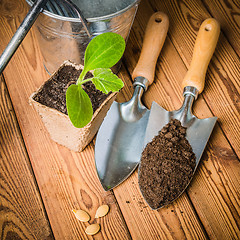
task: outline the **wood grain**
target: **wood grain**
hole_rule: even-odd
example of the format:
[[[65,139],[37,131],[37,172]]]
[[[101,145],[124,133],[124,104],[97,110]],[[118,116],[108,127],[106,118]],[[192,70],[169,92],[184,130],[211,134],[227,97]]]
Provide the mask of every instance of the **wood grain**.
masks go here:
[[[204,98],[214,115],[218,117],[220,125],[238,156],[239,159],[240,155],[240,146],[239,142],[240,136],[240,130],[238,122],[240,121],[240,94],[239,96],[240,88],[239,80],[240,78],[240,60],[236,53],[223,34],[221,34],[219,39],[218,44],[208,70],[206,80],[206,87],[203,93]],[[211,17],[200,0],[196,1],[166,1],[162,2],[153,0],[151,2],[153,8],[161,9],[169,15],[170,21],[170,25],[169,34],[172,41],[179,54],[187,67],[189,67],[192,58],[193,48],[198,30],[203,20],[207,18]],[[238,38],[238,43],[240,43]]]
[[[156,63],[163,45],[168,31],[169,23],[168,16],[165,14],[161,12],[157,12],[152,15],[148,21],[147,28],[146,26],[144,37],[144,41],[142,47],[140,56],[138,60],[138,62],[132,74],[132,78],[135,79],[135,78],[140,76],[146,78],[148,81],[149,85],[151,85],[154,79]]]
[[[189,196],[210,238],[217,239],[223,236],[227,239],[235,239],[239,234],[239,179],[240,167],[238,159],[225,137],[226,131],[222,132],[218,125],[215,129],[205,153],[209,157],[203,157],[204,167],[201,163],[197,174],[188,190]],[[187,70],[185,65],[189,66],[196,36],[198,29],[203,19],[209,17],[206,12],[203,6],[191,1],[151,1],[151,5],[154,11],[164,11],[169,15],[170,23],[170,28],[168,38],[163,49],[157,69],[155,84],[152,85],[144,97],[144,102],[148,107],[151,103],[152,99],[168,110],[178,109],[181,105],[182,101],[182,96],[181,82]],[[239,61],[237,57],[229,64],[228,56],[232,55],[236,56],[228,42],[224,41],[224,46],[230,53],[226,55],[222,55],[218,46],[214,55],[221,55],[218,59],[214,57],[210,65],[206,80],[206,88],[204,92],[204,99],[201,95],[195,105],[194,112],[199,118],[211,117],[213,115],[207,106],[216,103],[211,109],[214,113],[218,107],[227,112],[232,113],[233,104],[226,106],[223,103],[227,100],[231,102],[232,98],[227,96],[228,92],[223,90],[216,86],[222,83],[221,75],[215,72],[211,77],[214,61],[220,61],[225,62],[224,64],[230,71],[239,65]],[[131,43],[130,37],[129,46],[130,51],[126,52],[125,57],[126,64],[131,74],[135,61],[131,56],[139,52],[136,36]],[[227,136],[236,135],[231,137],[231,143],[235,144],[235,150],[239,149],[239,141],[238,132],[233,131]],[[229,114],[226,123],[230,122],[238,128],[239,121],[235,122],[233,114]],[[226,161],[224,156],[219,155],[219,151],[226,152],[226,156],[231,156],[231,165]],[[133,27],[133,32],[137,36],[139,29]],[[229,80],[235,82],[237,78],[233,77]],[[144,16],[143,11],[138,16]],[[209,84],[214,81],[214,87]],[[146,5],[143,8],[146,13]],[[218,173],[221,168],[221,174]],[[207,205],[211,206],[209,210]]]
[[[191,204],[187,195],[183,194],[180,200],[171,205],[167,208],[164,208],[158,211],[154,211],[149,208],[141,195],[138,185],[137,172],[135,172],[129,179],[113,190],[117,199],[133,239],[183,239],[187,238],[206,239],[207,235],[202,226],[194,209]],[[141,49],[145,28],[148,20],[153,12],[147,2],[142,2],[135,20],[133,28],[129,38],[124,60],[127,66],[132,66],[131,73],[137,62]],[[133,85],[125,72],[121,71],[119,75],[125,82],[125,87],[121,94],[123,94],[131,92],[132,88],[127,87]],[[150,96],[148,99],[150,101],[154,100],[153,95],[149,95],[150,89],[154,88],[155,83],[152,84],[154,85],[149,88],[149,92],[145,93],[144,100],[147,100],[146,95]],[[163,51],[170,43],[169,41],[164,44]],[[149,108],[150,104],[146,101],[144,101]]]
[[[218,20],[221,26],[222,31],[225,37],[226,37],[236,53],[240,58],[240,40],[239,42],[240,36],[240,2],[237,0],[220,1],[216,0],[209,1],[205,0],[202,0],[203,3],[211,15]]]
[[[51,141],[43,125],[39,116],[36,112],[28,103],[28,99],[31,93],[39,87],[43,81],[47,79],[47,75],[43,67],[41,57],[35,36],[32,31],[30,31],[4,72],[11,97],[20,125],[36,178],[46,209],[53,232],[56,239],[93,239],[85,234],[85,228],[89,223],[82,223],[77,220],[72,212],[72,209],[85,209],[91,216],[90,224],[96,221],[101,224],[101,230],[98,234],[94,236],[94,239],[129,239],[131,238],[115,199],[112,193],[105,193],[101,187],[96,174],[93,155],[93,146],[91,145],[82,153],[79,154],[71,152]],[[2,1],[0,10],[1,20],[1,24],[5,26],[0,31],[1,36],[11,36],[26,12],[26,3],[23,1]],[[102,202],[108,204],[111,210],[105,218],[94,220],[95,211]],[[14,9],[18,9],[20,17],[9,19],[9,8]],[[8,38],[1,38],[1,52],[7,43]]]
[[[7,67],[4,73],[8,88],[30,158],[33,170],[55,239],[209,239],[238,239],[240,235],[240,204],[239,195],[240,190],[239,141],[239,59],[236,48],[239,44],[237,22],[235,13],[234,29],[229,32],[222,34],[206,77],[206,87],[202,95],[198,99],[194,106],[194,114],[200,118],[210,117],[216,115],[220,118],[207,147],[195,176],[187,191],[176,201],[167,207],[153,212],[146,204],[139,190],[136,170],[130,178],[112,191],[104,192],[97,178],[94,161],[94,144],[92,143],[81,153],[75,153],[51,141],[38,115],[33,108],[28,105],[28,98],[32,92],[36,90],[48,76],[43,68],[41,55],[34,33],[31,31]],[[232,4],[239,5],[233,0],[209,3],[205,1],[175,0],[158,1],[154,0],[142,0],[129,39],[124,58],[124,62],[119,75],[125,82],[125,86],[117,98],[121,102],[128,100],[132,94],[133,88],[130,76],[137,62],[141,50],[145,27],[150,16],[156,11],[164,11],[170,17],[170,30],[156,67],[155,82],[144,95],[143,102],[149,109],[153,100],[168,110],[180,108],[183,99],[182,95],[181,82],[189,66],[198,29],[202,21],[210,16],[209,12],[215,14],[218,10],[225,15],[218,15],[220,20],[227,24],[229,12]],[[26,1],[2,0],[0,4],[0,50],[1,52],[26,13]],[[72,212],[73,208],[86,210],[92,216],[90,223],[100,223],[102,231],[93,237],[87,236],[84,232],[89,223],[82,223],[76,220]],[[31,235],[35,228],[28,230],[32,223],[23,219],[13,227],[9,224],[5,229],[13,229],[16,234],[9,237],[36,239],[35,235]],[[32,205],[39,209],[43,209],[42,203],[30,202],[13,191],[20,203],[19,212],[24,214]],[[104,203],[110,205],[110,212],[106,217],[95,220],[93,217],[98,206]],[[2,186],[8,180],[11,191],[18,182],[19,177],[10,172],[7,180],[3,181]],[[5,214],[0,220],[6,222],[10,219],[16,221],[15,215]],[[211,4],[215,4],[216,10],[209,11]],[[226,11],[219,8],[226,5],[230,7]],[[227,36],[235,31],[235,36]],[[23,191],[21,184],[18,190]],[[11,209],[16,212],[15,205]],[[16,160],[17,166],[21,164]],[[25,149],[21,144],[20,149]],[[8,118],[4,115],[4,121]],[[7,132],[3,133],[8,136]]]
[[[24,144],[18,125],[14,110],[10,101],[8,93],[2,77],[0,77],[0,147],[0,217],[0,239],[53,239],[52,233],[49,224],[41,198],[31,167],[30,163]]]
[[[240,202],[238,197],[240,189],[239,187],[240,171],[240,164],[237,157],[228,142],[218,124],[217,124],[211,137],[207,148],[201,160],[201,163],[196,174],[191,184],[188,189],[188,194],[204,225],[210,238],[217,239],[222,236],[225,236],[225,239],[236,237],[239,232],[239,206]],[[179,72],[181,71],[183,75],[186,69],[183,63],[174,64],[178,54],[172,52],[171,57],[169,55],[163,56],[164,60],[161,65],[161,69],[165,74],[170,82],[168,85],[164,78],[156,78],[162,82],[161,94],[164,91],[166,95],[169,90],[167,86],[171,84],[178,88],[179,97],[169,99],[174,106],[174,101],[176,101],[180,107],[182,101],[181,92],[181,80],[179,83]],[[208,108],[202,96],[199,97],[194,106],[194,114],[201,118],[205,118],[213,116],[211,112]],[[162,98],[163,104],[158,101],[160,105],[164,105],[167,110],[173,110],[169,103],[163,103],[167,100]],[[231,165],[224,159],[231,155]],[[225,186],[221,187],[223,182],[227,185]],[[223,155],[219,154],[219,151],[224,154]],[[219,169],[221,169],[221,174],[219,174]],[[156,90],[153,94],[156,96]],[[228,214],[224,214],[227,210]]]

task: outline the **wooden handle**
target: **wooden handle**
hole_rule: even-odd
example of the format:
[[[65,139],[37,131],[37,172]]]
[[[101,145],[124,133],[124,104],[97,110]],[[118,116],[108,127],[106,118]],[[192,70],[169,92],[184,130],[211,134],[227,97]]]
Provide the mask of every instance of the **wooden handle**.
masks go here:
[[[169,23],[169,21],[167,15],[161,12],[155,12],[151,17],[148,22],[143,43],[141,54],[137,64],[133,72],[132,77],[134,79],[139,76],[146,78],[149,82],[151,85],[154,79],[156,63],[160,52],[164,43],[167,34]]]
[[[182,83],[182,87],[191,86],[197,88],[200,94],[203,91],[205,82],[205,77],[208,66],[216,46],[220,32],[220,28],[219,24],[215,19],[211,18],[210,19],[206,19],[201,25],[198,33],[194,49],[193,54],[192,60],[188,71]]]

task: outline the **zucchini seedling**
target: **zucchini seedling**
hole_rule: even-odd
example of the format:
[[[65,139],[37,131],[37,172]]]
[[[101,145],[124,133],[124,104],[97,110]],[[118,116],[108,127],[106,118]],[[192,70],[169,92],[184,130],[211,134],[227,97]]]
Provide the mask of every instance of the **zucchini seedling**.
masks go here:
[[[110,92],[118,92],[124,85],[121,79],[116,76],[111,70],[110,68],[116,64],[121,58],[124,52],[125,48],[125,41],[119,34],[108,32],[99,35],[92,39],[88,45],[85,52],[84,63],[84,67],[76,83],[69,86],[66,93],[66,103],[68,115],[73,125],[78,128],[81,128],[85,126],[91,121],[93,114],[93,110],[91,101],[87,93],[83,89],[81,85],[89,81],[90,81],[94,84],[96,88],[106,94]],[[85,79],[86,74],[91,70],[94,77]]]

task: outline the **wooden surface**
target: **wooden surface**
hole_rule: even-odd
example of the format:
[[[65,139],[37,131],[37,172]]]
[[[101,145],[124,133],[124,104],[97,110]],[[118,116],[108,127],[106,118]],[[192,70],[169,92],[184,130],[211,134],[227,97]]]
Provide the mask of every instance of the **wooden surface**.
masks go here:
[[[131,31],[119,76],[125,81],[125,87],[118,96],[118,101],[127,101],[131,96],[133,89],[130,77],[139,57],[146,25],[149,18],[155,11],[163,11],[169,16],[170,24],[169,31],[156,68],[155,80],[143,97],[144,103],[149,109],[153,100],[166,109],[171,110],[179,108],[183,100],[181,83],[190,65],[196,36],[201,23],[208,17],[215,17],[221,25],[221,32],[217,47],[207,72],[205,89],[194,105],[194,114],[200,118],[217,116],[218,120],[193,180],[185,193],[172,204],[157,211],[151,210],[145,202],[139,190],[136,171],[123,183],[112,191],[106,193],[102,188],[96,174],[94,160],[94,140],[82,153],[75,153],[51,141],[37,113],[28,103],[28,97],[49,77],[43,68],[41,55],[34,31],[30,31],[3,73],[0,82],[0,239],[155,239],[240,239],[240,94],[240,2],[236,0],[201,0],[142,0]],[[0,51],[1,53],[27,12],[27,6],[24,0],[0,0]],[[81,223],[73,216],[72,208],[86,210],[92,216],[90,223],[96,222],[101,224],[101,231],[93,237],[87,236],[84,232],[89,223]],[[110,205],[110,213],[105,217],[94,221],[95,210],[103,203]]]

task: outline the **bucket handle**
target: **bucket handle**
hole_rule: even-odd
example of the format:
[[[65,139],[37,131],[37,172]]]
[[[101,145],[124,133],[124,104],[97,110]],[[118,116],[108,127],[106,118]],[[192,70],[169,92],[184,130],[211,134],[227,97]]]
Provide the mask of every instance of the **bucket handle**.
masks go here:
[[[85,30],[89,38],[93,37],[92,36],[92,33],[91,35],[88,25],[88,21],[86,19],[83,15],[80,9],[70,0],[61,0],[64,2],[68,4],[69,4],[69,6],[73,9],[74,9],[82,23]]]

